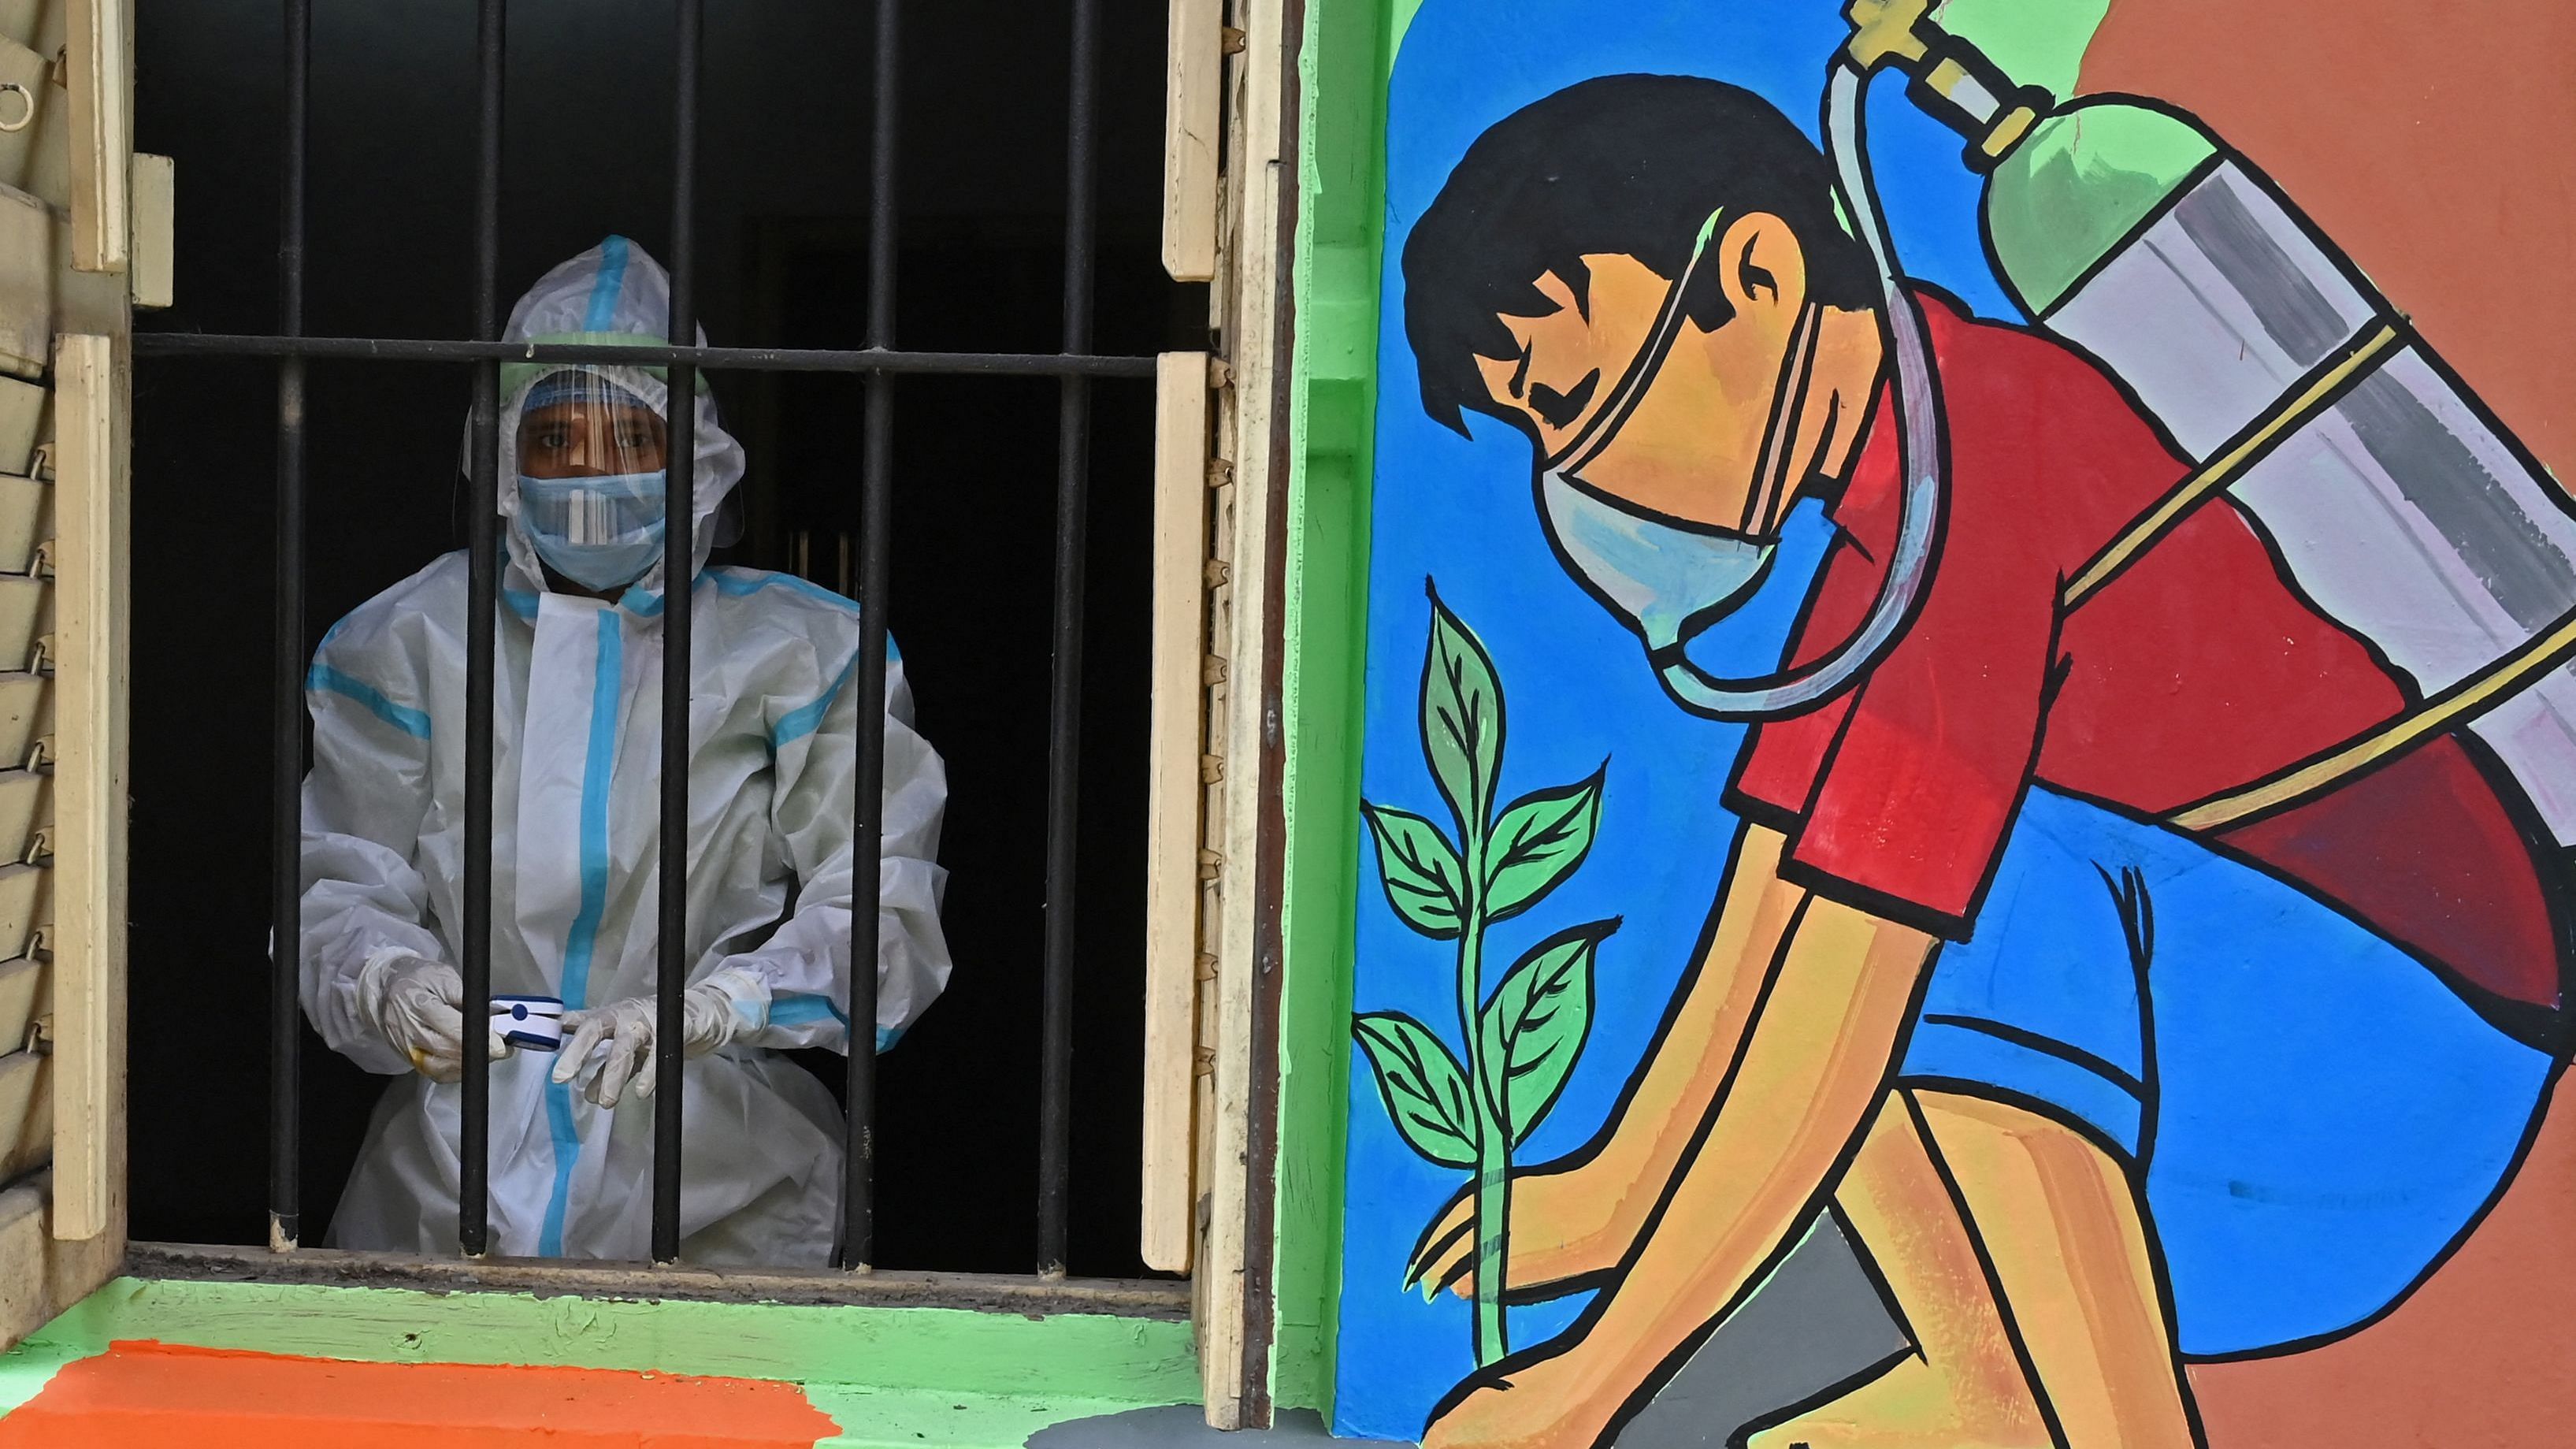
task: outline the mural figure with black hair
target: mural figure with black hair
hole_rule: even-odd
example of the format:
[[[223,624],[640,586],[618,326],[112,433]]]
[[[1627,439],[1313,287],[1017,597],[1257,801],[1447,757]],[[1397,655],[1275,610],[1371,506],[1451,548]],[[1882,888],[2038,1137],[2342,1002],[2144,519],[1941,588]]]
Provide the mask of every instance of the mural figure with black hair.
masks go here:
[[[1464,433],[1469,412],[1504,420],[1531,442],[1536,507],[1561,563],[1638,635],[1677,701],[1781,697],[1690,683],[1690,637],[1770,588],[1802,591],[1783,679],[1849,652],[1844,677],[1782,707],[1701,710],[1755,722],[1719,804],[1743,820],[1694,965],[1610,1118],[1578,1153],[1514,1170],[1504,1233],[1504,1296],[1521,1302],[1598,1289],[1570,1329],[1474,1373],[1433,1412],[1428,1446],[1605,1444],[1696,1344],[1751,1297],[1822,1212],[1857,1246],[1909,1349],[1751,1434],[1754,1446],[2189,1446],[2202,1439],[2184,1362],[2285,1352],[2343,1336],[2389,1312],[2459,1244],[2510,1179],[2561,1066],[2570,915],[2552,829],[2529,786],[2449,703],[2466,685],[2426,680],[2325,604],[2232,481],[2372,375],[2329,335],[2306,391],[2209,443],[2057,328],[1990,323],[1872,254],[1870,199],[1767,101],[1715,79],[1617,74],[1575,84],[1493,125],[1465,154],[1403,248],[1404,320],[1429,416]],[[2044,108],[1925,24],[1897,50],[1955,111],[1984,167],[2045,127]],[[1413,1278],[1467,1291],[1479,1261],[1464,1193],[1420,1237]],[[2194,197],[2252,171],[2223,154],[2132,223],[2189,226]],[[1833,540],[1813,580],[1767,567],[1782,530],[1820,515]],[[1921,578],[1890,582],[1921,530]]]

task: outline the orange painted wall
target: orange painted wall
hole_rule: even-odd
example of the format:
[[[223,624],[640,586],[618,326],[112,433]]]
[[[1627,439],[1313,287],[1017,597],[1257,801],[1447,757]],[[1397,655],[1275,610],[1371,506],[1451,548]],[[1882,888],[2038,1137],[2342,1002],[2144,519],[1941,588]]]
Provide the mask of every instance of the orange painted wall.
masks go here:
[[[2564,484],[2576,481],[2576,245],[2576,10],[2565,0],[2114,0],[2082,66],[2081,89],[2161,96],[2195,113],[2272,175],[2353,258]]]
[[[2576,1099],[2562,1086],[2534,1148],[2498,1206],[2433,1277],[2382,1322],[2326,1347],[2278,1359],[2194,1366],[2190,1374],[2213,1449],[2514,1449],[2576,1441],[2569,1416],[2576,1403]]]
[[[839,1430],[794,1384],[569,1368],[367,1363],[173,1347],[155,1343],[116,1343],[106,1353],[65,1366],[32,1401],[0,1420],[0,1449],[513,1449],[535,1441],[571,1449],[804,1449]]]
[[[2191,110],[2272,176],[2358,263],[2562,482],[2576,481],[2576,160],[2576,4],[2545,0],[2116,0],[2082,66],[2081,89],[2156,95]],[[2435,1277],[2383,1322],[2336,1344],[2287,1358],[2193,1368],[2191,1375],[2214,1449],[2333,1445],[2341,1449],[2489,1449],[2564,1440],[2576,1349],[2576,1110],[2563,1091],[2532,1153],[2500,1205]]]

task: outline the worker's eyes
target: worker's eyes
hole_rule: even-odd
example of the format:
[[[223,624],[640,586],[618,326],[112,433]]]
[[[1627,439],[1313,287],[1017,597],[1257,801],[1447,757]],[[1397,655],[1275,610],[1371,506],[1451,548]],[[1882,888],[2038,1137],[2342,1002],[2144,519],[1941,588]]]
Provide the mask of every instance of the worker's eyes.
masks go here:
[[[647,427],[637,426],[619,430],[616,443],[620,449],[632,452],[646,451],[658,445],[659,439],[655,431]]]
[[[558,452],[570,449],[573,439],[569,429],[557,427],[539,429],[532,435],[531,446],[542,451]]]

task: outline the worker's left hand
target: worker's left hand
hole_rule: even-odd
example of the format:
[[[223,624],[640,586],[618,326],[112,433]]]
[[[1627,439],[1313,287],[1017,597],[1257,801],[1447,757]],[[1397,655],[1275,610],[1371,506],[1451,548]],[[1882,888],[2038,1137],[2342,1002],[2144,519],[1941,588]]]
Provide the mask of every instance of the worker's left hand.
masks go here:
[[[558,1083],[582,1082],[585,1096],[601,1107],[616,1107],[630,1087],[637,1099],[649,1099],[658,1083],[657,997],[623,999],[600,1008],[569,1011],[563,1017],[565,1040],[551,1078]],[[693,1058],[713,1051],[766,1025],[769,995],[766,984],[745,972],[728,968],[685,990],[682,1003],[685,1054]]]

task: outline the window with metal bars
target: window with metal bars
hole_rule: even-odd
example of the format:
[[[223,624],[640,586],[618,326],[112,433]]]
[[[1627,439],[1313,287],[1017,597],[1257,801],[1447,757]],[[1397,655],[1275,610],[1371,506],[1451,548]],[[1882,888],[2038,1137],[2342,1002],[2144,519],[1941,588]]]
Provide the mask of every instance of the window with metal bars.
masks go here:
[[[308,1049],[294,974],[307,669],[321,626],[459,533],[470,568],[469,618],[500,608],[494,435],[504,360],[661,366],[681,398],[704,372],[752,449],[740,556],[854,593],[864,637],[850,689],[881,697],[890,619],[950,774],[951,994],[884,1070],[866,1050],[827,1063],[847,1109],[838,1263],[1124,1277],[1135,1271],[1147,607],[1155,352],[1205,338],[1206,299],[1161,274],[1163,7],[1117,0],[859,7],[543,4],[370,6],[356,16],[284,0],[280,30],[143,0],[138,128],[208,186],[180,210],[182,270],[209,279],[265,249],[275,265],[274,323],[243,319],[256,287],[197,284],[161,328],[138,335],[134,1110],[137,1237],[256,1241],[219,1185],[238,1181],[246,1124],[203,1084],[247,1081],[240,1064],[265,1042],[268,1242],[312,1242],[365,1108],[355,1076]],[[669,338],[732,330],[739,346],[645,348],[499,342],[506,298],[556,255],[614,228],[651,234],[672,275]],[[493,653],[488,630],[470,630],[462,957],[467,999],[489,996]],[[681,896],[661,895],[652,1257],[679,1258]],[[468,1254],[486,1246],[487,1093],[480,1033],[465,1033],[458,1236]],[[663,731],[661,880],[685,878],[686,729]],[[854,808],[859,860],[875,853],[883,741],[863,710]],[[275,948],[265,1018],[248,1019],[241,947],[213,924]],[[661,629],[675,667],[691,649],[689,591],[673,590]],[[470,384],[474,469],[451,487],[454,413]],[[688,497],[690,409],[672,409],[671,498]],[[686,507],[671,510],[665,559],[685,572],[695,543]],[[665,670],[664,720],[686,721],[688,669]],[[847,1019],[871,1020],[872,971],[856,970]],[[851,919],[874,920],[874,872],[857,871]],[[266,853],[222,851],[223,835],[268,837]],[[266,605],[264,665],[246,613]]]

